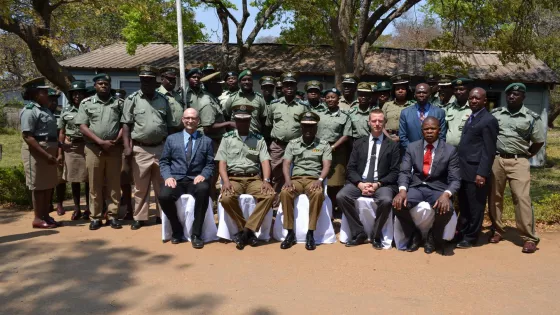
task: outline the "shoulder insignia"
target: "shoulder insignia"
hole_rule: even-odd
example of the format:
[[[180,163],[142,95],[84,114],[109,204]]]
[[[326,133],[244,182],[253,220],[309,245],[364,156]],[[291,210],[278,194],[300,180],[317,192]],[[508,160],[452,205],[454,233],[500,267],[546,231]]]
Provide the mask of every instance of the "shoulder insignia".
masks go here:
[[[32,102],[30,102],[26,104],[24,108],[27,109],[33,109],[35,106],[36,105]]]
[[[251,132],[251,135],[255,138],[261,140],[259,139],[263,139],[262,135],[261,135],[257,133]]]
[[[255,91],[255,95],[260,96],[258,97],[264,98],[264,96],[259,92]]]
[[[84,98],[82,101],[82,102],[89,101],[91,100],[92,96],[91,96]]]
[[[328,145],[329,143],[328,142],[324,140],[320,140],[320,144],[323,144]]]
[[[230,137],[232,137],[234,135],[235,131],[230,131],[228,132],[224,134],[223,133],[223,138]]]
[[[501,111],[503,108],[502,107],[498,107],[493,109],[492,109],[491,113],[493,113]]]
[[[127,99],[132,100],[132,98],[136,96],[138,93],[138,91],[136,91],[134,92],[128,96],[127,95]]]
[[[306,107],[309,107],[309,104],[308,104],[304,101],[296,98],[296,101],[297,103],[302,105]]]
[[[280,100],[279,99],[275,99],[271,101],[270,104],[272,104],[280,102]]]
[[[535,112],[531,110],[527,109],[527,113],[533,117],[535,119],[539,119],[540,117],[540,115],[539,115]]]
[[[300,138],[295,138],[297,139],[293,139],[288,142],[295,143],[299,143],[300,142]]]

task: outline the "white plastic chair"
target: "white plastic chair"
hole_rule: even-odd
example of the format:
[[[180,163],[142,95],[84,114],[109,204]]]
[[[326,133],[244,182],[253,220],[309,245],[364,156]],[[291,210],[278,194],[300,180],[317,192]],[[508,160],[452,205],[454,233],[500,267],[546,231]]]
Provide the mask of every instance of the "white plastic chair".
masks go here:
[[[237,225],[227,213],[220,202],[218,202],[218,214],[219,220],[217,232],[217,236],[224,239],[231,240],[233,235],[234,235],[239,231]],[[242,210],[244,218],[248,219],[253,212],[256,206],[255,198],[251,195],[247,194],[243,194],[239,196],[239,204]],[[255,234],[259,240],[266,241],[270,241],[270,231],[272,224],[272,218],[273,212],[271,208],[265,217],[259,230]]]
[[[358,211],[360,220],[364,227],[364,230],[368,237],[369,242],[371,236],[376,217],[375,212],[377,206],[373,198],[367,197],[360,197],[355,202],[355,206]],[[394,233],[393,222],[393,215],[391,211],[387,220],[382,228],[382,243],[384,249],[391,249]],[[341,243],[346,243],[351,235],[351,232],[345,215],[343,213],[339,239]]]
[[[178,217],[184,228],[184,236],[187,241],[191,241],[191,236],[192,226],[194,219],[194,210],[195,200],[193,196],[189,194],[184,194],[176,201],[177,213]],[[214,218],[211,199],[210,198],[203,225],[201,238],[205,243],[217,240],[217,230]],[[172,228],[169,220],[162,211],[162,241],[169,241],[172,237]]]

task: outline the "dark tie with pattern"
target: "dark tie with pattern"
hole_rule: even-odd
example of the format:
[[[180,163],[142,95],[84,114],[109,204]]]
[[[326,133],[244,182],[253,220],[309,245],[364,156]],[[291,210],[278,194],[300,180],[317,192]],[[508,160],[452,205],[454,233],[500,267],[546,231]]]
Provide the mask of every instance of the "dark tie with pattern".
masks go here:
[[[423,162],[423,173],[426,178],[429,175],[432,162],[432,149],[434,148],[432,144],[427,144],[426,147],[426,151],[424,155]]]
[[[367,175],[366,182],[373,182],[374,180],[375,171],[376,153],[376,147],[377,141],[380,139],[376,138],[373,138],[372,141],[373,143],[370,158],[370,162]]]
[[[192,155],[192,142],[193,138],[192,134],[189,138],[187,145],[186,152],[186,156],[187,168],[190,164]]]

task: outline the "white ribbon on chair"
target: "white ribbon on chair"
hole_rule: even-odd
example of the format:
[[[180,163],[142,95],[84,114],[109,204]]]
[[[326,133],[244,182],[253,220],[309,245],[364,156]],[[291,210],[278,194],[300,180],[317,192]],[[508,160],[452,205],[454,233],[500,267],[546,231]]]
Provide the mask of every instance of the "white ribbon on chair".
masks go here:
[[[376,217],[375,212],[377,206],[373,198],[367,197],[361,197],[356,200],[355,205],[359,213],[360,220],[369,239],[371,236]],[[384,249],[391,249],[393,238],[394,233],[393,228],[393,216],[391,212],[382,229],[382,243]],[[340,242],[345,243],[347,242],[351,234],[347,219],[343,213],[339,238]]]
[[[184,194],[176,201],[177,213],[178,217],[184,228],[184,235],[187,240],[191,242],[191,232],[194,219],[194,210],[195,200],[193,196],[188,194]],[[217,230],[214,218],[212,206],[212,201],[209,197],[209,204],[205,216],[203,225],[201,238],[205,243],[208,242],[217,240]],[[162,211],[162,241],[169,241],[172,237],[172,228],[169,220]]]
[[[219,221],[218,225],[217,236],[221,238],[231,240],[231,237],[238,232],[238,228],[236,224],[225,211],[220,201],[218,204],[218,213]],[[249,218],[256,206],[256,202],[253,196],[246,194],[239,195],[239,203],[245,219]],[[270,231],[272,224],[272,218],[273,212],[271,208],[264,219],[259,231],[255,232],[255,234],[259,240],[268,241],[270,240]]]

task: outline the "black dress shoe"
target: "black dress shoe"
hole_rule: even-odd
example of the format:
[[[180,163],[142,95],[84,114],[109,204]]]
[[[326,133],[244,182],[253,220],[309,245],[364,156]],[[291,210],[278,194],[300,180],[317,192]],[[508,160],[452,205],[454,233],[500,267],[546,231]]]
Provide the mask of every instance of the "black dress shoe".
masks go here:
[[[93,219],[95,220],[92,220],[89,226],[89,230],[98,230],[102,225],[101,220],[97,219]]]
[[[252,247],[257,247],[259,245],[257,237],[254,234],[248,238],[248,244]]]
[[[231,239],[236,243],[236,248],[239,250],[243,250],[246,244],[245,241],[245,236],[243,232],[241,231],[234,235],[235,236]]]
[[[413,252],[418,250],[420,247],[422,239],[422,235],[420,231],[416,230],[410,241],[408,248],[407,246],[407,251],[409,252]]]
[[[426,241],[424,245],[424,251],[426,254],[430,254],[434,252],[435,250],[435,244],[433,235],[431,229],[428,233]]]
[[[383,249],[383,245],[380,239],[373,239],[372,244],[373,248],[378,250],[382,250]]]
[[[49,216],[48,215],[45,219],[46,222],[50,224],[54,224],[55,226],[59,227],[63,226],[63,223],[61,222],[56,221],[53,217]]]
[[[113,218],[109,220],[109,226],[110,224],[111,228],[116,229],[121,229],[122,227],[122,226],[118,221],[117,219]]]
[[[155,224],[157,225],[162,224],[162,221],[160,217],[156,217],[155,220]]]
[[[288,232],[288,233],[285,239],[281,244],[281,249],[288,249],[290,248],[297,243],[294,232]]]
[[[192,247],[196,249],[201,249],[204,247],[204,243],[202,239],[198,236],[196,235],[192,235],[191,238]]]
[[[463,249],[467,249],[472,247],[473,245],[469,242],[465,240],[461,240],[463,241],[458,242],[456,246],[458,248]]]
[[[351,247],[363,244],[365,244],[368,238],[366,234],[364,232],[360,232],[356,237],[348,241],[345,246],[347,247]]]
[[[82,216],[82,219],[86,220],[90,220],[90,218],[91,212],[89,210],[85,210]]]
[[[143,225],[144,227],[144,221],[135,220],[131,226],[131,230],[137,230],[141,228]]]
[[[183,237],[175,238],[177,237],[172,237],[171,242],[173,244],[179,244],[183,242],[184,242]]]
[[[308,234],[306,237],[306,241],[305,248],[308,250],[315,250],[316,248],[316,244],[314,239],[313,234]]]

